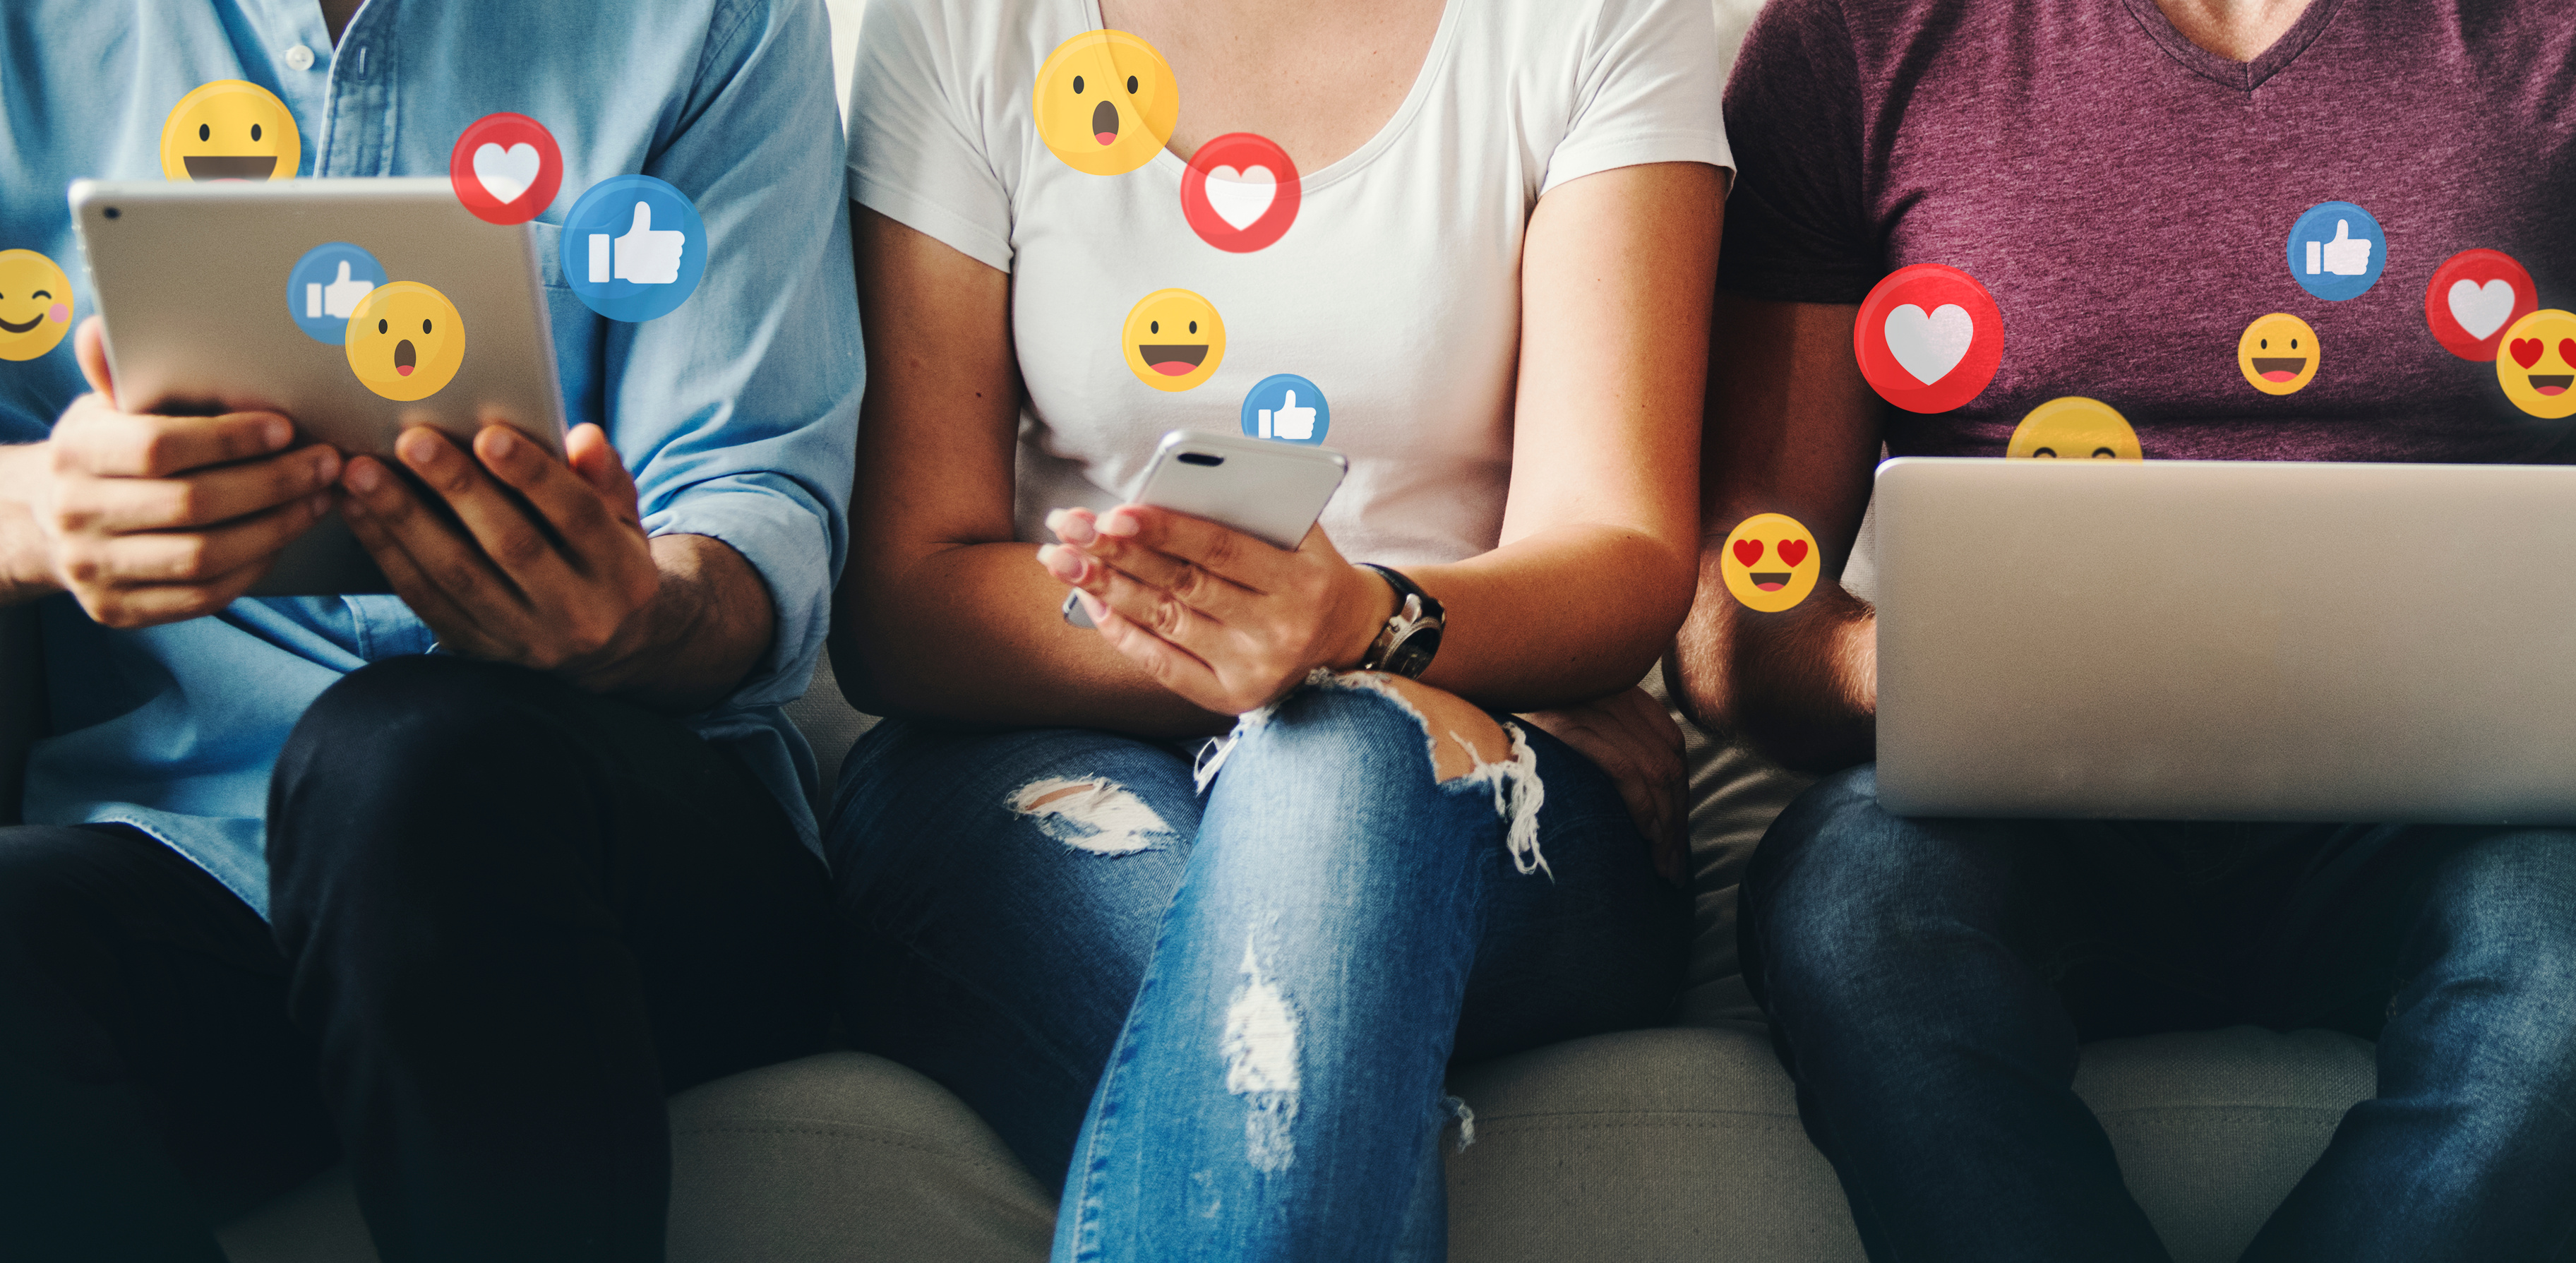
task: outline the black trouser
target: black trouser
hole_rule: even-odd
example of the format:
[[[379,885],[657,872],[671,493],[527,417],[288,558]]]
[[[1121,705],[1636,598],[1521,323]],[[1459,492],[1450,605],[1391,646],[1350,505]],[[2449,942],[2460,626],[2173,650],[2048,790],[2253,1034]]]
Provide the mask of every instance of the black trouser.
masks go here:
[[[278,763],[269,807],[273,927],[179,854],[130,829],[0,829],[0,1259],[221,1259],[207,1229],[345,1157],[380,1253],[391,1263],[437,1259],[660,1259],[668,1188],[667,1092],[825,1047],[829,988],[821,939],[829,899],[822,869],[775,800],[734,760],[675,721],[529,671],[446,658],[404,658],[365,668],[324,692],[297,727]]]

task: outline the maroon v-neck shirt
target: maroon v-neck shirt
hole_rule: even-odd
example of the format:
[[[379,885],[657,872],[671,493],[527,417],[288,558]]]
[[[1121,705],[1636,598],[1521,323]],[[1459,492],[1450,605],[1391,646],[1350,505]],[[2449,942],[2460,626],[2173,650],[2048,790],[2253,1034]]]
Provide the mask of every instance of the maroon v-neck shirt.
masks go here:
[[[2150,458],[2544,461],[2576,457],[2567,422],[2534,421],[2503,398],[2492,365],[2455,358],[2426,329],[2424,291],[2435,269],[2456,252],[2485,246],[2512,254],[2537,281],[2540,306],[2576,310],[2576,19],[2565,0],[2314,0],[2288,32],[2250,63],[2233,63],[2190,44],[2149,0],[1772,0],[1750,32],[1726,94],[1726,119],[1740,168],[1722,247],[1721,287],[1757,299],[1856,304],[1889,271],[1914,263],[1943,263],[1973,274],[1998,300],[2007,345],[1993,383],[1957,412],[1930,416],[1891,411],[1886,438],[1895,454],[2001,455],[2014,424],[2033,406],[2062,394],[2102,398],[2129,416]],[[2387,233],[2386,268],[2368,293],[2339,303],[2315,299],[2293,280],[2284,252],[2291,225],[2311,205],[2340,199],[2366,207]],[[2295,395],[2254,391],[2236,367],[2237,338],[2254,318],[2278,310],[2306,319],[2324,347],[2316,379]]]

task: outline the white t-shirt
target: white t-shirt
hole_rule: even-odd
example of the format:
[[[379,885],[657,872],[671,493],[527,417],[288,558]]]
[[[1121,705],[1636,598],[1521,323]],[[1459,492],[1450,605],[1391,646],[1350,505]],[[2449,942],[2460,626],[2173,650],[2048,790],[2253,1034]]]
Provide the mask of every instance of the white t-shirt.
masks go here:
[[[1496,546],[1507,488],[1519,330],[1519,264],[1526,222],[1539,197],[1557,184],[1606,169],[1667,160],[1732,166],[1720,113],[1720,47],[1709,0],[1449,0],[1410,93],[1376,135],[1345,158],[1301,176],[1301,205],[1286,235],[1260,251],[1233,254],[1208,245],[1187,224],[1179,195],[1186,164],[1166,149],[1141,168],[1112,177],[1077,172],[1047,149],[1030,115],[1033,83],[1043,61],[1066,38],[1101,27],[1094,0],[872,0],[862,27],[849,104],[849,195],[857,202],[1012,275],[1013,331],[1026,389],[1015,508],[1019,539],[1048,539],[1040,519],[1053,506],[1112,506],[1134,488],[1162,433],[1178,428],[1239,432],[1246,393],[1273,373],[1308,378],[1329,400],[1328,445],[1347,454],[1351,469],[1322,523],[1346,557],[1396,564],[1455,561]],[[1218,310],[1227,336],[1220,366],[1202,385],[1174,393],[1151,388],[1129,370],[1120,328],[1137,301],[1165,287],[1195,291]]]

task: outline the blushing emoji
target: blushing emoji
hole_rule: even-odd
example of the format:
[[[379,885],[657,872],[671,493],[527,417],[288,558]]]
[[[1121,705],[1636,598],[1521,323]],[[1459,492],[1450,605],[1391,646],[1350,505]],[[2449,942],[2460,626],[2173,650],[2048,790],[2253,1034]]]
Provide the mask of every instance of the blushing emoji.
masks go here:
[[[2564,310],[2542,309],[2523,316],[2506,330],[2496,362],[2499,383],[2507,397],[2524,412],[2535,417],[2554,420],[2576,415],[2576,315]]]
[[[1095,175],[1120,175],[1143,166],[1165,147],[1178,118],[1178,87],[1168,63],[1150,43],[1124,31],[1102,30],[1081,33],[1059,44],[1039,69],[1032,93],[1032,114],[1041,139],[1057,157],[1078,171]]]
[[[1167,392],[1185,391],[1208,381],[1222,361],[1226,343],[1224,326],[1214,307],[1194,292],[1175,288],[1152,292],[1133,307],[1122,326],[1122,350],[1132,374],[1149,386]]]
[[[2009,438],[2007,459],[2110,459],[2135,461],[2143,459],[2142,447],[2132,427],[2118,411],[2098,401],[2083,397],[2062,397],[2042,403],[2026,415]]]
[[[0,360],[25,361],[52,352],[72,326],[73,296],[67,276],[49,257],[29,249],[0,250]]]
[[[466,338],[461,318],[449,300],[437,290],[416,282],[393,282],[375,287],[361,300],[348,325],[344,343],[347,361],[358,380],[376,395],[401,403],[426,399],[448,384],[461,366]]]
[[[168,115],[159,145],[164,176],[172,180],[287,180],[295,177],[301,160],[300,134],[292,114],[278,97],[256,84],[239,80],[222,80],[206,83],[184,96]]]
[[[2272,313],[2257,318],[2242,332],[2237,350],[2240,370],[2245,378],[2257,390],[2270,395],[2288,395],[2301,390],[2315,378],[2321,359],[2321,348],[2314,330],[2300,318],[2286,313]]]
[[[1729,533],[1721,560],[1721,576],[1728,591],[1747,608],[1762,612],[1783,612],[1801,603],[1814,589],[1821,571],[1821,560],[1811,532],[1795,519],[1782,514],[1764,513],[1747,518]]]

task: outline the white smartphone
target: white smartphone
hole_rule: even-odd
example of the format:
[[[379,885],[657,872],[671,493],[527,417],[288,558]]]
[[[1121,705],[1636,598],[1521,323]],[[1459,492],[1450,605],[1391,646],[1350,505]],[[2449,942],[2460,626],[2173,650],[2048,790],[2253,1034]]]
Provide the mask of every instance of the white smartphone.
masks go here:
[[[1347,472],[1347,457],[1331,449],[1225,433],[1177,430],[1165,434],[1131,501],[1206,519],[1255,537],[1284,550],[1295,550],[1319,517]],[[1068,593],[1061,610],[1066,621],[1080,627],[1093,626],[1073,593]]]

